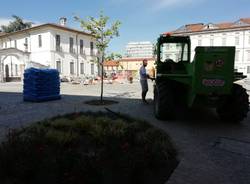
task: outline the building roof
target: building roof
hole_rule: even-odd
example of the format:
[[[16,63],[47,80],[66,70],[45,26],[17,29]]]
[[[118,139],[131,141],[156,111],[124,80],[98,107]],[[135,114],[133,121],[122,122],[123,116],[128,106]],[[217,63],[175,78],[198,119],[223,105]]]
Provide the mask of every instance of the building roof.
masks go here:
[[[10,36],[17,34],[24,33],[28,31],[38,30],[43,28],[48,27],[54,28],[67,31],[72,32],[79,34],[88,36],[92,36],[91,34],[81,31],[67,27],[52,23],[45,23],[47,24],[43,24],[29,28],[14,32],[10,33],[5,33],[1,34],[0,32],[0,38],[2,38]]]
[[[185,25],[185,30],[196,31],[201,30],[204,26],[204,24],[203,23],[199,23],[197,24],[191,24]]]
[[[141,62],[145,59],[149,61],[153,61],[156,59],[152,58],[123,58],[118,61],[120,62]]]
[[[232,25],[235,23],[230,22],[226,22],[222,23],[219,23],[215,25],[219,27],[217,28],[224,29],[234,26]]]
[[[250,18],[241,18],[240,20],[245,23],[250,24]]]
[[[119,61],[117,61],[111,60],[113,61],[104,61],[103,66],[119,66]]]
[[[240,29],[248,28],[249,30],[250,26],[250,18],[242,18],[234,22],[213,23],[203,24],[205,23],[189,24],[185,25],[176,30],[172,31],[171,33],[175,34],[188,33],[199,32],[203,32],[219,30],[226,30],[237,29],[242,28]],[[163,34],[168,34],[166,33],[165,33]]]

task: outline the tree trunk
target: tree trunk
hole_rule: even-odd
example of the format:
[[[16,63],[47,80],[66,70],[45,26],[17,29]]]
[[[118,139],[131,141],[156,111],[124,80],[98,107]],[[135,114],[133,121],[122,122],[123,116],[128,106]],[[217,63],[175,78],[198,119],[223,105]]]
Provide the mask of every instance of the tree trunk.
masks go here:
[[[104,78],[103,80],[104,76],[104,69],[103,65],[104,61],[104,53],[102,53],[101,62],[101,102],[103,102],[103,84],[104,80],[103,82]]]

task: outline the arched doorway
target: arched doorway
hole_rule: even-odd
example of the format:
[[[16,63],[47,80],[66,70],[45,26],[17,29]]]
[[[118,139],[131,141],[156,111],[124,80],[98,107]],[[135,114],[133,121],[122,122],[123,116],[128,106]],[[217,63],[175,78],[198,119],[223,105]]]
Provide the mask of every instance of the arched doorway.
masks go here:
[[[6,82],[10,82],[9,68],[9,66],[7,65],[5,65],[5,80]]]
[[[28,52],[24,52],[15,48],[8,48],[6,49],[0,49],[0,83],[1,81],[3,82],[18,81],[22,80],[25,67],[25,66],[29,61],[29,57],[30,53]]]

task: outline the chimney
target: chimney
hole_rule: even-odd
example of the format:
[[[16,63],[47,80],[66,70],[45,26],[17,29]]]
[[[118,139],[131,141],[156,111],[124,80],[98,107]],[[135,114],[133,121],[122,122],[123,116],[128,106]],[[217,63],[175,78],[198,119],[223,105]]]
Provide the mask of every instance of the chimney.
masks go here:
[[[67,18],[63,17],[62,16],[59,20],[60,25],[62,26],[66,26],[67,20]]]

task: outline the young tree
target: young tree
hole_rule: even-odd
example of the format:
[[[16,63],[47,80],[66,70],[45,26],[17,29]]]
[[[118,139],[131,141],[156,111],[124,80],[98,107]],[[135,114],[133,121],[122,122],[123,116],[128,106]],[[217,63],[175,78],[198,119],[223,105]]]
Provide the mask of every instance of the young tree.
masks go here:
[[[78,17],[74,17],[76,21],[80,22],[81,26],[83,30],[91,34],[95,37],[96,41],[96,46],[99,51],[101,55],[100,66],[101,64],[101,101],[103,101],[103,78],[104,74],[103,63],[105,58],[105,52],[112,38],[120,36],[119,35],[119,28],[122,22],[118,21],[113,22],[115,23],[110,24],[108,23],[109,19],[109,17],[104,15],[101,11],[98,18],[96,18],[91,16],[89,17],[85,20]]]
[[[1,28],[3,32],[8,33],[9,33],[21,30],[28,28],[29,28],[33,25],[32,24],[31,22],[24,22],[23,19],[18,16],[14,15],[12,16],[14,19],[14,21],[10,22],[9,25],[6,26],[2,25]]]

